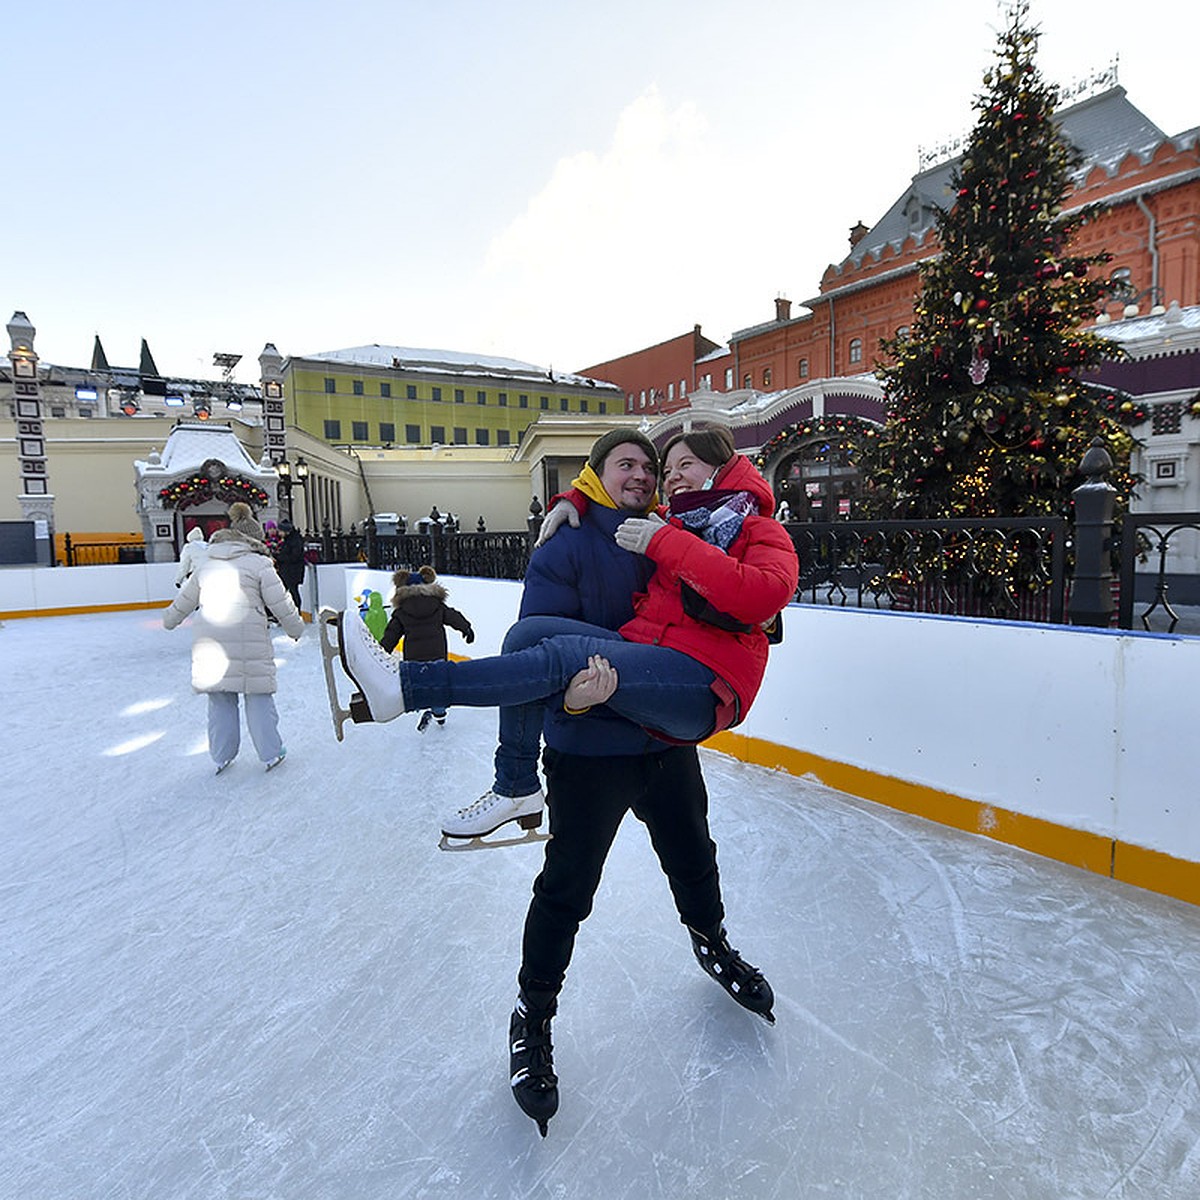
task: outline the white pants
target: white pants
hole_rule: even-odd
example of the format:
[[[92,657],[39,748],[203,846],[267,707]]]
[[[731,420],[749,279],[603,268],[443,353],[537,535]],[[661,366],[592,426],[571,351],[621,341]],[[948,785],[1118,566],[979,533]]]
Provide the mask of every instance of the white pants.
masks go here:
[[[208,737],[210,756],[219,765],[236,758],[240,747],[239,694],[245,705],[246,724],[259,759],[265,763],[279,756],[284,747],[278,730],[278,715],[272,694],[242,694],[234,692],[210,692],[208,696]]]

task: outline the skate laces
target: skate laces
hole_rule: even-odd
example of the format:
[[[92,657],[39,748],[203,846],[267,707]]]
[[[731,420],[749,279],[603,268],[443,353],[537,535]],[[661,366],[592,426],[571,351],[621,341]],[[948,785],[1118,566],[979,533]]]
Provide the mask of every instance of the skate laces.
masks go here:
[[[490,790],[464,808],[457,810],[457,816],[461,818],[467,818],[480,815],[494,807],[496,803],[507,799]]]

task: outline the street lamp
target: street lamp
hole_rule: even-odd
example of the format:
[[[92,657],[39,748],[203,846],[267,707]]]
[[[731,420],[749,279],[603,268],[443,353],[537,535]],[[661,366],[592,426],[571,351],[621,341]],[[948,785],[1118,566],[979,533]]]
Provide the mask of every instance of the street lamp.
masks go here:
[[[309,475],[309,467],[306,461],[302,456],[298,456],[294,467],[286,458],[279,461],[275,466],[279,477],[278,488],[286,502],[288,519],[294,523],[292,491],[295,486],[306,489]]]

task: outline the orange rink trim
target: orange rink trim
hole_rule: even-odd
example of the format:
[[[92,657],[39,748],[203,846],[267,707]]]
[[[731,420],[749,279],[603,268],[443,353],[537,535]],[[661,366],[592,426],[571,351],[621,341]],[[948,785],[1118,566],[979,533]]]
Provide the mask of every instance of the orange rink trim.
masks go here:
[[[171,604],[170,600],[116,603],[111,604],[54,608],[41,608],[34,610],[18,610],[0,611],[0,620],[75,615],[98,613],[146,610],[164,610]],[[305,610],[300,613],[305,622],[312,622],[312,614]]]
[[[1075,829],[857,767],[731,731],[724,731],[705,741],[704,746],[753,765],[782,770],[797,777],[812,777],[829,788],[964,831],[986,837],[1054,860],[1194,904],[1200,904],[1200,863],[1179,859],[1101,835]]]

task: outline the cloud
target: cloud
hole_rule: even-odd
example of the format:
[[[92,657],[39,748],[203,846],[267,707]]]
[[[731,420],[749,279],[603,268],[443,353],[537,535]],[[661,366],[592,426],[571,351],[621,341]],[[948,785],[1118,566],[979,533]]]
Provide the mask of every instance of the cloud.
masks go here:
[[[559,160],[545,186],[531,198],[524,212],[492,240],[485,259],[480,285],[498,298],[489,340],[512,345],[519,331],[538,328],[541,345],[583,355],[632,350],[653,340],[664,313],[663,290],[689,290],[705,268],[701,248],[712,235],[722,188],[704,183],[722,174],[704,117],[694,104],[684,102],[670,109],[653,87],[628,105],[617,120],[611,143],[602,153],[586,151]],[[663,339],[685,330],[663,329]],[[559,363],[554,365],[580,367],[584,362]],[[622,351],[619,339],[629,338]]]

